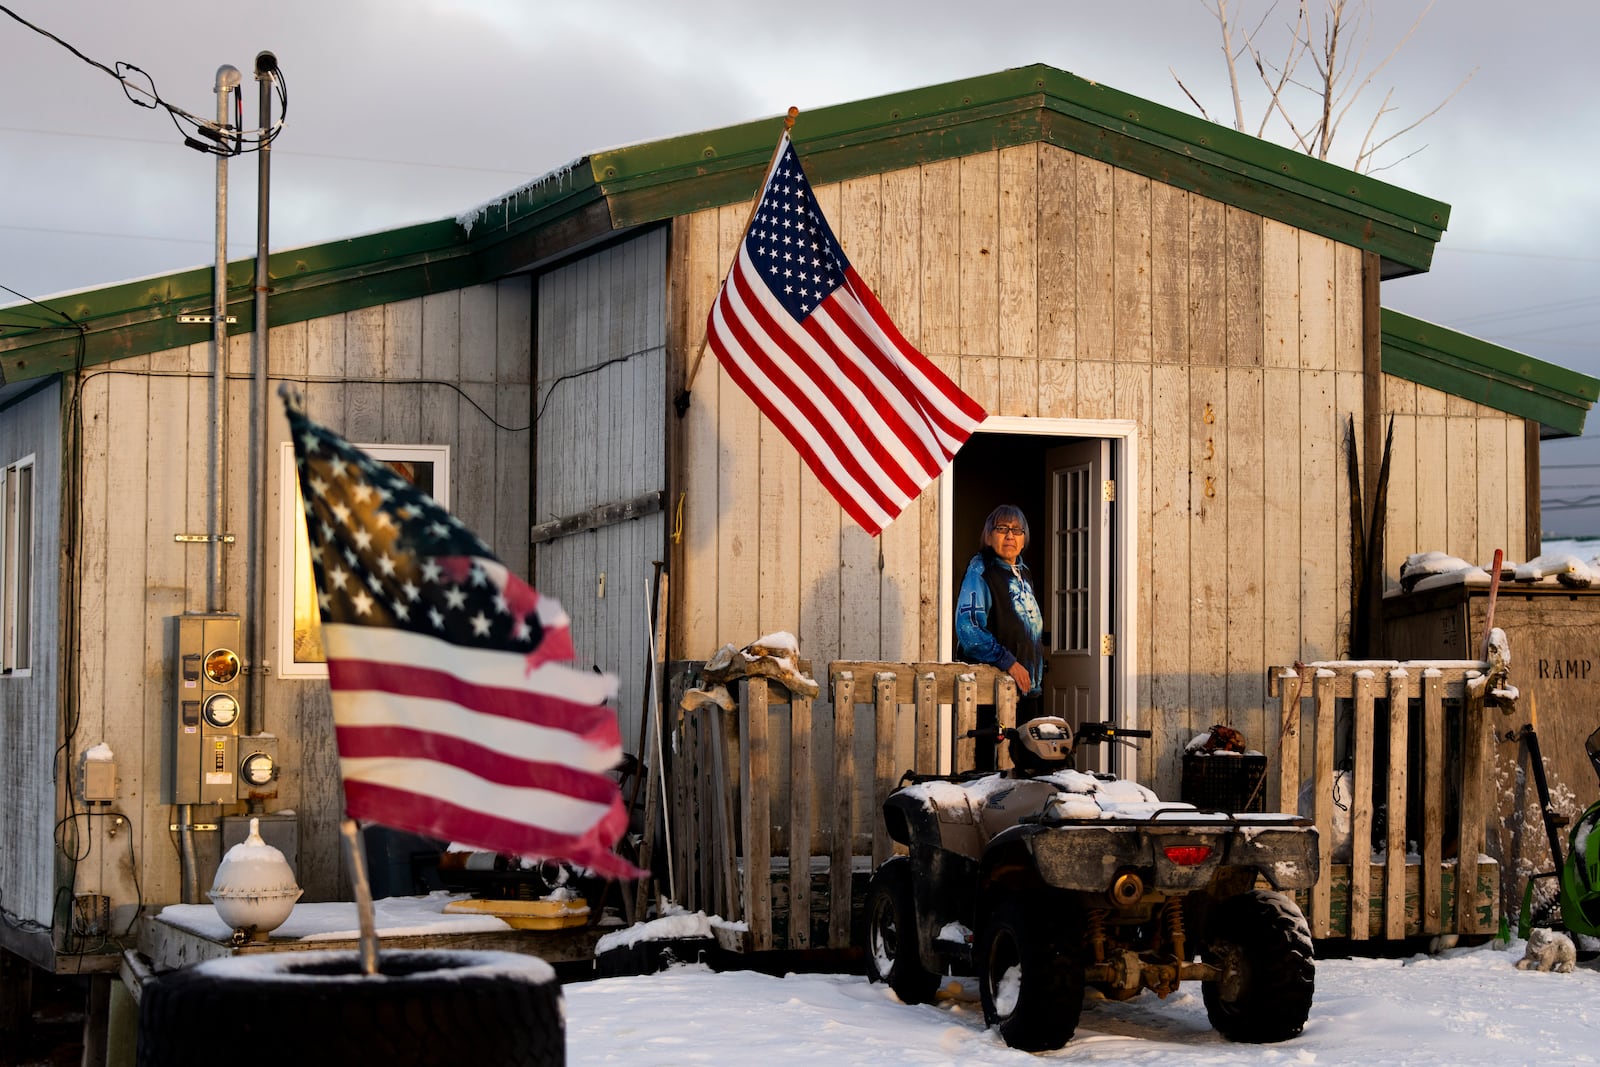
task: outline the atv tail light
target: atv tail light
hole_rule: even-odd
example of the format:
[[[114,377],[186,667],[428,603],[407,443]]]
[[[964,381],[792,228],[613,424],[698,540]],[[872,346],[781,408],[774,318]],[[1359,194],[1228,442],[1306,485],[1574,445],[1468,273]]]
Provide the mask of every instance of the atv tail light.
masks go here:
[[[1168,860],[1178,866],[1193,866],[1201,864],[1211,855],[1212,849],[1207,845],[1175,845],[1165,847],[1164,852]]]

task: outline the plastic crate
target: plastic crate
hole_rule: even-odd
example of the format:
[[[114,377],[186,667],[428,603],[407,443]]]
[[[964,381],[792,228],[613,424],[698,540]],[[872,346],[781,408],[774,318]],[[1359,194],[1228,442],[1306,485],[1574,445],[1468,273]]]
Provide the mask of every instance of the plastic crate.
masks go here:
[[[1265,780],[1267,757],[1262,754],[1219,754],[1189,753],[1183,757],[1181,799],[1200,808],[1236,812],[1263,812],[1265,808]]]

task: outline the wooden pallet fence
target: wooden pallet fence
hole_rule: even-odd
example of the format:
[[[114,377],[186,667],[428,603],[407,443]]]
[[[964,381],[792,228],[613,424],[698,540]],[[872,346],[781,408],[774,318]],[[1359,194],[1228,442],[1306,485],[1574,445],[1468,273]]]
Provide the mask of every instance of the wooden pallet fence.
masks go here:
[[[1470,661],[1341,661],[1271,669],[1268,694],[1278,700],[1277,794],[1280,811],[1298,811],[1303,782],[1311,782],[1312,816],[1319,828],[1321,878],[1302,898],[1314,938],[1398,939],[1419,935],[1486,933],[1497,928],[1498,865],[1479,859],[1483,849],[1489,750],[1482,680],[1489,664]],[[1350,771],[1350,854],[1348,863],[1334,864],[1335,778],[1342,762]],[[1387,831],[1377,838],[1375,803],[1384,805]],[[1418,845],[1418,860],[1404,863],[1410,840]],[[1471,874],[1454,877],[1462,867]]]
[[[928,774],[939,770],[942,723],[944,746],[964,768],[972,766],[975,740],[964,735],[976,726],[979,704],[995,703],[1000,723],[1012,724],[1017,696],[1011,678],[992,668],[961,664],[839,661],[829,667],[832,730],[815,729],[813,701],[767,678],[752,677],[739,682],[736,711],[708,705],[678,712],[673,803],[679,890],[685,906],[745,921],[751,950],[849,947],[861,879],[894,851],[881,815],[882,804],[907,769]],[[910,766],[895,757],[900,722],[903,715],[912,715]],[[857,735],[871,736],[871,759],[857,766]],[[787,745],[773,736],[787,709]]]

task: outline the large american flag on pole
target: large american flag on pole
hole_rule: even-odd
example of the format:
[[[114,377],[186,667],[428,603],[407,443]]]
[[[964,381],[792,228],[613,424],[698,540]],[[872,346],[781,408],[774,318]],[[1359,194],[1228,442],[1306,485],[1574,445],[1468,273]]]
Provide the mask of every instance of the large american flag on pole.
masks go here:
[[[299,397],[284,387],[317,588],[346,806],[349,817],[505,854],[564,860],[616,878],[642,874],[611,850],[628,823],[617,784],[607,774],[621,759],[616,712],[604,702],[615,694],[616,678],[567,665],[574,655],[565,613],[506,568],[470,530],[405,478],[307,417]]]
[[[945,469],[961,445],[986,416],[982,408],[904,338],[846,258],[826,220],[785,131],[749,228],[709,316],[706,341],[727,373],[783,433],[851,518],[875,536]]]

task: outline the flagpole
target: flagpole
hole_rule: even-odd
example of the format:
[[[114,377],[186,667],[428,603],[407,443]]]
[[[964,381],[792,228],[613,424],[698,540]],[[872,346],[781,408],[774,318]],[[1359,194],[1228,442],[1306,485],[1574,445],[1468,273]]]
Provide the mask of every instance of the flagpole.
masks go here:
[[[783,132],[763,177],[762,184],[752,205],[735,247],[743,243],[759,209],[766,184],[782,153],[785,144],[799,114],[799,108],[790,106],[784,120]],[[686,413],[689,405],[690,393],[707,347],[707,333],[703,326],[695,360],[690,370],[683,389],[676,399],[675,406],[680,418]],[[727,274],[725,273],[712,302],[714,307],[726,283]]]
[[[668,805],[668,791],[666,779],[662,735],[662,719],[657,678],[656,639],[656,624],[647,594],[645,602],[647,629],[647,638],[652,650],[649,682],[651,710],[654,728],[654,752],[661,795],[662,819],[667,875],[667,899],[676,900],[672,845],[670,809]],[[653,825],[648,831],[654,833]],[[658,907],[658,918],[662,910]]]
[[[364,855],[360,845],[359,833],[355,820],[347,817],[341,822],[341,830],[350,864],[358,916],[360,956],[363,974],[370,976],[378,974],[378,940],[375,930],[374,909]]]

